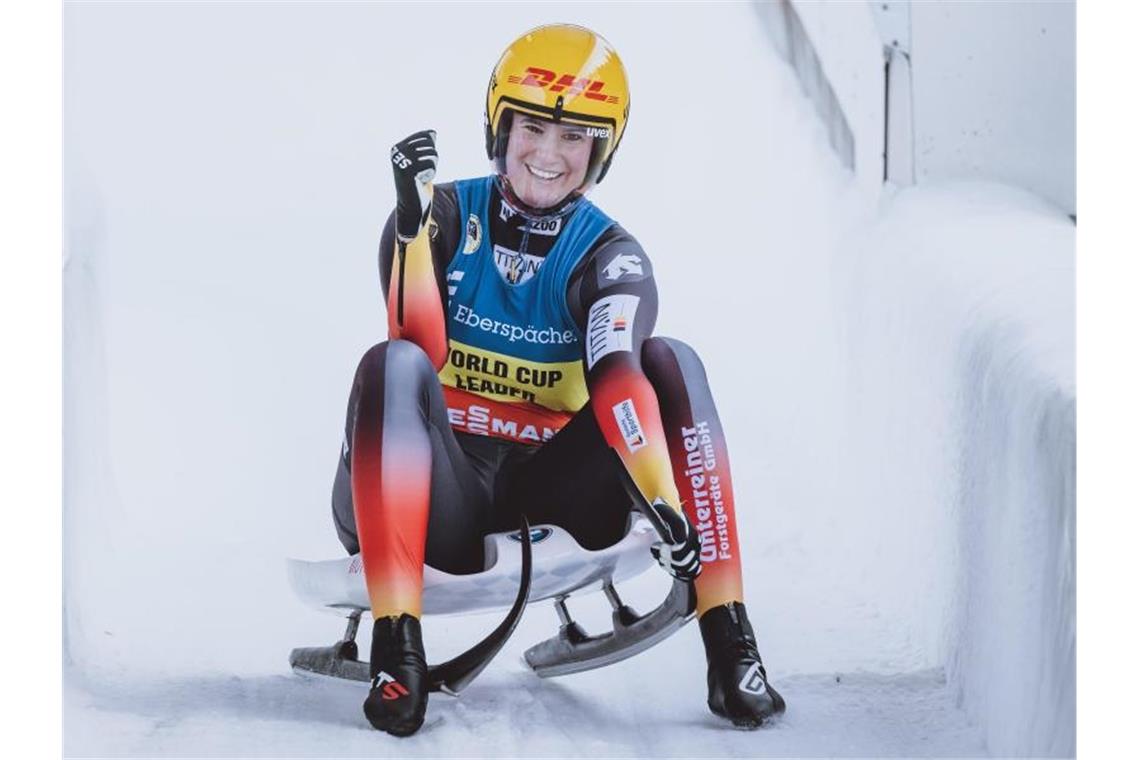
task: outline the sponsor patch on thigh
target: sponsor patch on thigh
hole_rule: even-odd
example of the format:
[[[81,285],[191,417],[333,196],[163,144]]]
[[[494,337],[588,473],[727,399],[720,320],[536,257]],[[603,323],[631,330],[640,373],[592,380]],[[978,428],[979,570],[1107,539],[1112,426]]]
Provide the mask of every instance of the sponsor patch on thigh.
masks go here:
[[[628,450],[633,453],[644,447],[647,443],[645,435],[632,399],[625,399],[611,408]]]

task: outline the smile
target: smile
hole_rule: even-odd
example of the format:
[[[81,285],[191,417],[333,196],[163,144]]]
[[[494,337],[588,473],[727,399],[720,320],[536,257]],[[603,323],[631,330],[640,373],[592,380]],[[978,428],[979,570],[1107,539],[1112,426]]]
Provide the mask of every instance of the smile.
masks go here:
[[[532,166],[529,164],[524,164],[530,174],[542,180],[553,180],[563,175],[563,172],[546,171]]]

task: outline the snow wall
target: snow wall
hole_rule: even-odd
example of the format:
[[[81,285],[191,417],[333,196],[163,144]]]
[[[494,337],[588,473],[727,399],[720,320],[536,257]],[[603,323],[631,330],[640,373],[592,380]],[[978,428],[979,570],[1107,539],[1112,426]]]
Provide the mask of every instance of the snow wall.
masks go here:
[[[873,431],[881,451],[911,452],[884,473],[867,473],[865,499],[881,488],[884,503],[898,503],[887,491],[909,490],[939,513],[927,525],[955,537],[952,547],[915,547],[915,568],[939,561],[957,569],[951,576],[919,572],[946,603],[921,620],[938,621],[929,631],[963,707],[983,728],[989,751],[997,755],[1073,755],[1075,751],[1075,337],[1073,229],[1062,213],[1075,210],[1074,4],[854,3],[829,5],[799,1],[758,4],[762,17],[831,131],[851,129],[854,146],[838,149],[842,161],[852,155],[859,190],[876,196],[890,153],[919,182],[969,177],[1008,181],[1035,193],[984,183],[949,183],[901,192],[887,184],[875,230],[837,264],[837,283],[849,306],[845,345],[850,352],[851,430]],[[929,403],[940,394],[952,403]],[[900,64],[891,77],[891,55]]]

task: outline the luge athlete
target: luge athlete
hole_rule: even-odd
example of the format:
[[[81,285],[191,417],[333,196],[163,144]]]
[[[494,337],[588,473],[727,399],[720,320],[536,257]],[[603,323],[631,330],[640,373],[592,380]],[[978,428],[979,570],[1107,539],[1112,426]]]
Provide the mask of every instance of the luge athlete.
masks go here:
[[[482,570],[484,533],[514,528],[521,511],[533,523],[559,524],[590,550],[616,543],[624,533],[631,507],[614,454],[673,535],[653,552],[674,577],[695,578],[699,622],[708,664],[708,706],[738,726],[756,727],[785,706],[768,681],[745,609],[730,467],[724,437],[701,362],[689,345],[652,334],[658,306],[650,259],[632,236],[584,197],[609,169],[629,116],[629,93],[625,69],[613,48],[600,36],[582,27],[559,24],[532,29],[509,46],[492,72],[486,98],[486,147],[495,172],[490,176],[433,186],[437,160],[434,131],[417,132],[392,148],[398,203],[380,238],[380,271],[388,309],[389,340],[368,350],[357,368],[347,411],[345,438],[333,490],[333,514],[339,537],[349,553],[361,552],[374,623],[370,667],[373,685],[363,709],[373,726],[399,736],[414,733],[423,722],[427,698],[426,667],[420,624],[423,563],[453,574]]]

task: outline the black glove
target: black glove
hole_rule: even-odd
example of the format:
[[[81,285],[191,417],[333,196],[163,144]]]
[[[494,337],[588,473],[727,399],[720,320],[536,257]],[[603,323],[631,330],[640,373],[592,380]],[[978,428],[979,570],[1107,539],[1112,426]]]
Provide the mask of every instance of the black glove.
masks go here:
[[[701,573],[699,540],[685,515],[658,498],[651,506],[665,532],[663,540],[652,545],[650,550],[657,562],[672,576],[681,580],[692,580]]]
[[[391,155],[397,195],[396,218],[396,233],[399,240],[407,242],[415,238],[426,224],[430,214],[432,193],[431,182],[435,174],[438,157],[435,144],[436,133],[430,129],[409,136],[392,147]]]

